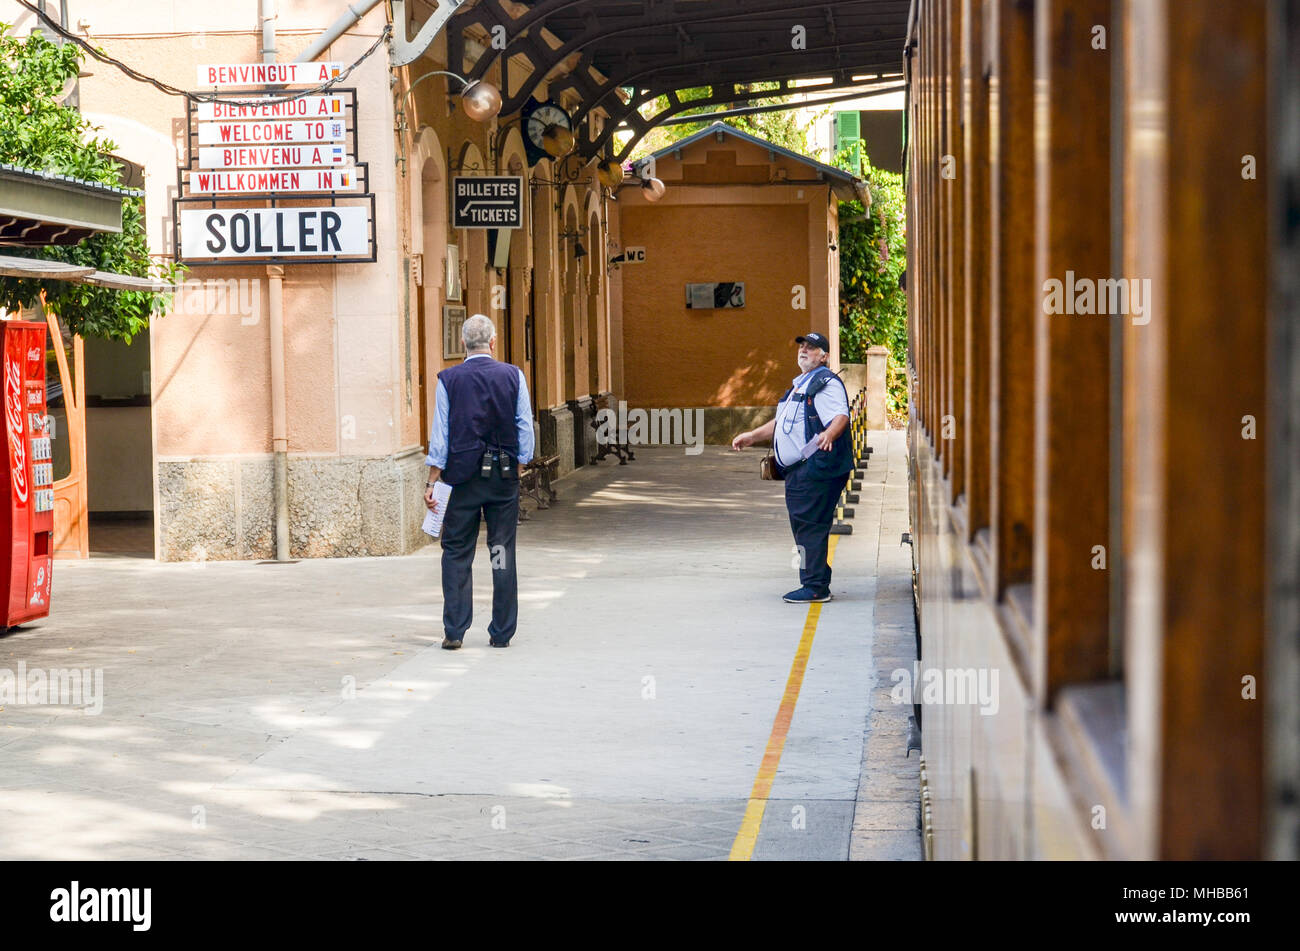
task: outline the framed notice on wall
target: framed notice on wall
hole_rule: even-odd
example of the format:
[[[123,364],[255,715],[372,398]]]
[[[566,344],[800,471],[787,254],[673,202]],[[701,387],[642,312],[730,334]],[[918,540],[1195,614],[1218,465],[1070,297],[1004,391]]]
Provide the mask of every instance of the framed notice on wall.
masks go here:
[[[743,308],[745,304],[745,282],[719,282],[715,283],[686,283],[686,308],[691,309],[716,309]]]
[[[444,304],[443,309],[443,359],[447,360],[466,357],[466,353],[461,334],[462,328],[467,318],[467,308],[460,304]]]

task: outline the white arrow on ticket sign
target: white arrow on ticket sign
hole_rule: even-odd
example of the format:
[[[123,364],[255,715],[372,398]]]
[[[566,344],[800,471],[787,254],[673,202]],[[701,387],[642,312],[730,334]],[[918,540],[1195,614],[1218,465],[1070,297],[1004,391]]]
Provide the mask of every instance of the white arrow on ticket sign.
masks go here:
[[[341,145],[285,145],[281,146],[227,147],[202,147],[198,149],[198,166],[204,169],[313,167],[343,166],[347,160],[347,149]]]
[[[346,114],[345,97],[340,95],[320,95],[316,96],[305,96],[286,101],[267,101],[260,99],[244,99],[237,102],[223,101],[202,101],[197,104],[197,119],[201,121],[241,121],[261,119],[300,119],[342,117]]]
[[[232,145],[266,143],[302,143],[342,141],[346,136],[346,123],[340,120],[297,122],[248,122],[202,123],[198,124],[198,139],[200,146],[228,144]]]
[[[340,77],[345,64],[335,61],[328,62],[228,64],[198,64],[197,69],[197,85],[202,88],[229,86],[272,86],[317,85]]]
[[[355,168],[338,169],[278,169],[243,171],[190,171],[189,176],[189,189],[192,194],[236,194],[278,192],[359,192],[360,181]]]
[[[316,256],[356,257],[369,254],[368,208],[361,206],[318,206],[302,208],[231,208],[181,210],[181,254],[183,259],[242,258]]]

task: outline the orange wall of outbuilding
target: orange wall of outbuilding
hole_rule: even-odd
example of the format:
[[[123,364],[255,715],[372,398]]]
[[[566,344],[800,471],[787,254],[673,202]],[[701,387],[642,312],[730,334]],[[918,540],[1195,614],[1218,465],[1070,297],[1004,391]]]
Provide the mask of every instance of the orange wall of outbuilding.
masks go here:
[[[626,398],[631,405],[664,407],[747,406],[775,403],[798,370],[793,360],[793,336],[809,329],[809,312],[792,309],[792,286],[810,287],[808,206],[803,201],[777,204],[649,206],[625,208],[622,217],[623,245],[647,248],[646,264],[623,265],[624,366]],[[746,305],[737,309],[695,310],[685,307],[685,284],[718,281],[744,281]]]
[[[813,165],[720,130],[658,155],[654,173],[668,188],[660,202],[650,203],[633,180],[618,190],[611,236],[619,249],[645,247],[645,263],[620,265],[609,283],[621,298],[621,318],[612,329],[623,337],[614,372],[622,371],[621,397],[634,407],[749,407],[775,404],[798,371],[794,336],[812,330],[826,334],[832,342],[831,366],[838,366],[838,257],[831,245],[837,229],[836,205],[829,184]],[[745,307],[701,310],[686,308],[687,283],[738,282],[745,284]]]

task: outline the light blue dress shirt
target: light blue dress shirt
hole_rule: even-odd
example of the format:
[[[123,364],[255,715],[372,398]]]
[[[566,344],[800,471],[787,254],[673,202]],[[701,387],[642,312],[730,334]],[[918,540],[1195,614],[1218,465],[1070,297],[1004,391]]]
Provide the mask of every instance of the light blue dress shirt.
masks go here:
[[[791,398],[778,406],[773,444],[778,463],[784,467],[789,467],[798,461],[805,442],[805,402],[804,395],[809,378],[820,368],[815,368],[800,375],[793,380]],[[841,379],[837,377],[826,384],[813,400],[816,412],[825,429],[839,415],[849,416],[849,407],[846,390]]]
[[[429,450],[425,463],[440,470],[445,469],[449,445],[449,398],[443,383],[439,379],[436,390],[435,413],[430,435]],[[515,417],[519,452],[517,461],[521,466],[531,461],[534,451],[534,434],[529,395],[523,371],[519,370],[519,389]],[[490,358],[490,354],[473,354],[465,359]]]

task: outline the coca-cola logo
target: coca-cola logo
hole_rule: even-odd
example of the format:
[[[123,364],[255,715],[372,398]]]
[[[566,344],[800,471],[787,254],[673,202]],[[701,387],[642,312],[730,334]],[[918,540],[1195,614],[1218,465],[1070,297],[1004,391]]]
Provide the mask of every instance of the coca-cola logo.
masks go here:
[[[5,412],[8,425],[12,468],[15,492],[21,502],[26,503],[28,496],[27,469],[23,420],[23,409],[21,391],[21,374],[17,363],[6,354],[5,365]]]

